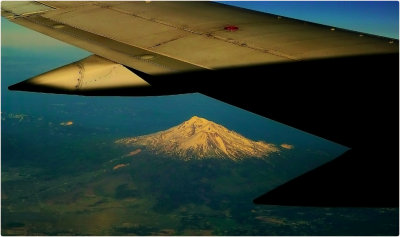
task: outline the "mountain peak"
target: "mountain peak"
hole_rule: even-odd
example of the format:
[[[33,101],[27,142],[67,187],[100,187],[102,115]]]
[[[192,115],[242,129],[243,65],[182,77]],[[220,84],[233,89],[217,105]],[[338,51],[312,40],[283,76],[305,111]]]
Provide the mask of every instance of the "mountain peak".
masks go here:
[[[280,151],[275,145],[266,143],[262,141],[254,141],[247,138],[216,123],[197,116],[193,116],[188,120],[178,125],[167,130],[143,136],[120,139],[115,142],[117,143],[135,146],[142,146],[155,153],[180,158],[186,160],[196,158],[226,158],[236,160],[252,157],[260,158],[268,156],[270,153]]]
[[[209,121],[205,119],[197,116],[196,115],[192,117],[188,120],[185,122],[194,121],[202,121],[204,120]]]
[[[192,117],[188,120],[184,122],[183,123],[183,124],[190,125],[195,125],[200,127],[203,126],[211,124],[215,124],[215,123],[204,118],[198,117],[199,116],[194,116]]]

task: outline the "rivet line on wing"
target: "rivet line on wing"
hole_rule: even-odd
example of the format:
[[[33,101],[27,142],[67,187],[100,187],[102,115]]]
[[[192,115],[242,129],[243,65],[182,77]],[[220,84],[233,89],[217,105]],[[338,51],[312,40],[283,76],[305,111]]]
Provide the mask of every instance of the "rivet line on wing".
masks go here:
[[[78,62],[75,63],[75,64],[78,68],[78,72],[77,85],[74,87],[78,90],[82,87],[84,76],[84,70],[85,72],[84,65],[82,63]]]
[[[249,48],[249,49],[277,56],[286,58],[292,60],[299,60],[299,59],[291,55],[285,54],[281,52],[274,50],[270,49],[266,49],[253,46],[251,46],[247,43],[236,41],[230,41],[229,39],[222,37],[213,35],[212,32],[200,32],[189,28],[177,26],[172,24],[168,23],[152,18],[148,18],[135,14],[125,11],[121,9],[115,8],[111,6],[108,6],[107,9],[115,11],[124,14],[132,16],[139,18],[143,20],[154,22],[160,24],[180,30],[199,35],[209,37],[214,39],[223,41],[227,43],[233,44],[237,46]]]
[[[119,40],[113,37],[106,35],[98,33],[92,32],[91,30],[83,28],[78,28],[70,25],[60,20],[57,20],[52,18],[48,18],[41,16],[42,17],[47,20],[52,21],[59,24],[64,24],[73,29],[79,31],[84,31],[85,33],[89,33],[99,37],[105,38],[107,40],[111,40],[117,43],[123,44],[127,46],[136,48],[147,52],[156,53],[156,54],[169,59],[179,61],[180,63],[187,64],[194,66],[199,69],[207,69],[211,70],[212,69],[192,62],[189,62],[179,59],[167,55],[161,54],[163,53],[149,51],[148,49],[135,45],[131,45],[128,43]],[[166,65],[162,64],[159,64],[152,60],[145,59],[139,56],[129,55],[132,58],[166,69],[172,72],[177,70],[175,69],[177,68],[171,68]],[[61,29],[60,31],[73,36],[78,39],[82,39],[82,37],[78,36],[72,32],[66,31],[66,29]],[[126,52],[113,48],[107,48],[126,55]],[[52,27],[51,26],[45,25],[42,23],[38,22],[38,24],[48,27]],[[85,39],[86,41],[90,41],[91,40]],[[101,47],[105,48],[102,44]]]
[[[170,71],[174,71],[173,69],[165,65],[156,63],[156,62],[150,60],[144,59],[143,60],[140,56],[136,56],[130,55],[130,57],[136,60],[142,61],[168,70]],[[78,39],[81,40],[90,41],[89,39],[85,38],[74,33],[66,30],[65,26],[64,28],[60,28],[56,30],[59,32],[62,32],[68,35]],[[54,28],[51,26],[43,23],[43,22],[33,19],[29,17],[21,17],[25,20],[27,20],[35,24],[36,24],[49,28]],[[111,37],[100,35],[102,34],[96,34],[89,31],[87,31],[87,32],[95,35],[101,37],[112,40],[116,42],[126,44]],[[54,23],[67,25],[69,27],[76,30],[82,30],[75,27],[68,25],[61,21],[58,21],[51,19]],[[106,47],[102,44],[101,47],[109,49],[123,54],[127,54],[126,53],[120,50],[114,48]],[[93,41],[90,42],[93,43]]]

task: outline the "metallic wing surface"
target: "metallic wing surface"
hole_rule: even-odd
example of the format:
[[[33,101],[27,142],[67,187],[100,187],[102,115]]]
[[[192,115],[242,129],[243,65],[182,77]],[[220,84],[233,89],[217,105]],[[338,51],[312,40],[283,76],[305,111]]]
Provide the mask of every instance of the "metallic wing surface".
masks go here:
[[[398,206],[398,40],[356,32],[210,2],[107,2],[103,1],[77,2],[44,1],[40,2],[2,2],[2,15],[16,23],[86,50],[95,54],[89,57],[14,85],[9,89],[53,93],[92,95],[143,96],[198,92],[347,146],[352,149],[333,162],[286,184],[256,199],[256,203],[287,205],[333,206]],[[390,137],[381,141],[372,143],[371,137]]]

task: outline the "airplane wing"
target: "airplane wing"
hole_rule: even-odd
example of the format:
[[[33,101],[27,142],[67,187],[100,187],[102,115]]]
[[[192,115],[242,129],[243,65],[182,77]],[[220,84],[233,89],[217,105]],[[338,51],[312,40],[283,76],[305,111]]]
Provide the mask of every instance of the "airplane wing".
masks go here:
[[[382,37],[373,36],[287,18],[243,9],[210,2],[111,2],[47,2],[3,2],[2,9],[11,21],[81,48],[112,61],[152,75],[171,72],[191,71],[197,69],[213,69],[240,66],[348,56],[397,52],[398,41]]]
[[[199,92],[245,109],[350,147],[352,151],[345,154],[346,159],[337,159],[341,165],[328,165],[321,168],[326,170],[307,179],[303,176],[255,200],[258,203],[286,205],[348,206],[398,206],[398,40],[386,38],[239,8],[211,2],[58,2],[45,1],[41,2],[2,2],[2,15],[16,23],[91,52],[91,56],[9,87],[14,90],[86,95],[107,95],[130,96],[161,95],[194,92]],[[371,137],[389,138],[376,140]]]

